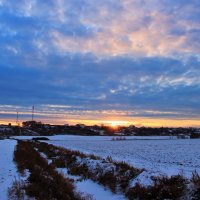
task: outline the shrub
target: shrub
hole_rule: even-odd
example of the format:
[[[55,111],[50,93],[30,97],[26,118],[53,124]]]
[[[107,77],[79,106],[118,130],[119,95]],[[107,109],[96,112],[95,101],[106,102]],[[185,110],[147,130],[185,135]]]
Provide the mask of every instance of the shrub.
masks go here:
[[[116,190],[116,186],[124,192],[126,191],[129,185],[130,180],[137,176],[141,171],[123,162],[114,162],[111,156],[109,156],[105,159],[102,159],[94,155],[87,155],[82,153],[78,151],[74,151],[54,146],[46,143],[40,142],[36,142],[32,144],[40,151],[44,153],[52,160],[52,164],[56,167],[67,167],[69,172],[73,175],[78,175],[84,178],[89,178],[100,183],[101,184],[110,188],[114,193]],[[101,163],[107,164],[112,166],[113,170],[105,173],[104,165],[99,164],[95,170],[91,169],[89,165],[87,167],[87,162],[82,164],[83,159],[88,160],[97,160]],[[51,158],[50,157],[51,154]]]
[[[115,162],[116,168],[118,172],[118,179],[119,185],[123,192],[125,192],[129,186],[130,180],[134,179],[136,176],[140,174],[143,170],[139,170],[131,166],[124,162]]]
[[[25,200],[26,198],[25,189],[25,185],[26,185],[24,181],[19,179],[20,180],[15,179],[13,182],[11,187],[9,188],[8,189],[8,199],[11,200],[15,199],[16,200]]]
[[[71,181],[65,178],[54,169],[56,168],[52,165],[49,165],[46,159],[40,156],[39,152],[36,151],[33,143],[29,142],[22,141],[18,141],[18,144],[15,150],[14,155],[14,159],[17,165],[20,172],[22,172],[26,169],[28,169],[30,173],[28,180],[28,182],[25,187],[26,194],[39,200],[45,200],[49,199],[60,200],[79,200],[82,198],[74,192],[74,187]]]
[[[53,165],[57,168],[65,168],[67,164],[66,165],[66,161],[65,157],[61,156],[63,157],[59,157],[52,159],[52,165]]]
[[[126,194],[127,197],[131,200],[137,199],[144,200],[151,200],[170,199],[175,200],[180,198],[183,195],[186,188],[186,180],[180,175],[176,175],[178,176],[173,176],[170,178],[164,177],[155,179],[154,181],[154,185],[152,186],[144,187],[139,184],[136,184],[134,187],[130,188]]]
[[[111,190],[112,192],[116,192],[117,181],[117,177],[111,172],[106,172],[106,173],[101,175],[98,177],[98,181],[103,185],[108,186]]]
[[[73,175],[77,175],[82,176],[85,178],[89,178],[89,170],[87,166],[83,164],[84,165],[78,165],[70,168],[69,172]]]
[[[192,199],[195,200],[199,200],[200,198],[200,178],[199,174],[195,171],[193,174],[192,178],[192,182],[194,186],[194,190],[192,195]]]
[[[44,140],[50,140],[46,137],[36,137],[32,138],[33,141]]]

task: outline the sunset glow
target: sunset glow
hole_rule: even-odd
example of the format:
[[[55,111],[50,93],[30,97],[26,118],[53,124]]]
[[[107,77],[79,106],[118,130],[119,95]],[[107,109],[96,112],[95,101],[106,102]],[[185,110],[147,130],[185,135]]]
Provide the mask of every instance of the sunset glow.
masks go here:
[[[109,126],[116,128],[114,127],[123,126],[127,126],[131,124],[130,122],[124,121],[110,121],[106,122],[111,125]]]

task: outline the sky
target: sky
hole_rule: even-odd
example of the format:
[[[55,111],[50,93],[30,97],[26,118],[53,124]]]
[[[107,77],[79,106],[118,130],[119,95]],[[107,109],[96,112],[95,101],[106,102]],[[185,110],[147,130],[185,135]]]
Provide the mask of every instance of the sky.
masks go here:
[[[35,120],[55,124],[74,124],[78,123],[93,124],[110,124],[145,126],[200,126],[200,0],[194,0],[70,0],[47,0],[43,1],[35,0],[0,0],[0,123],[16,122],[16,112],[19,112],[19,121],[31,120],[31,107],[35,105]]]

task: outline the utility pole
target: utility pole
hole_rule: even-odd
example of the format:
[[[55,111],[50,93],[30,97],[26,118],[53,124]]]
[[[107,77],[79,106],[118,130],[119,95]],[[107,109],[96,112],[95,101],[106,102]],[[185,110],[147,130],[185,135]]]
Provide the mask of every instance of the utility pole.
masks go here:
[[[21,135],[21,130],[19,120],[19,112],[17,112],[17,114],[16,123],[19,129],[19,135]]]
[[[32,107],[32,122],[34,119],[34,109],[35,109],[33,105]]]
[[[17,111],[16,123],[19,127],[19,113]]]

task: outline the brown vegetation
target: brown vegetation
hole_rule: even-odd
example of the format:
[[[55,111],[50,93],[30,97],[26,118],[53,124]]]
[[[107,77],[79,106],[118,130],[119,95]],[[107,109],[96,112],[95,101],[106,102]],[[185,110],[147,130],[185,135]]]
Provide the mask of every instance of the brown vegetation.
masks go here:
[[[52,160],[52,165],[58,168],[66,167],[71,174],[74,175],[82,176],[83,179],[88,178],[98,182],[103,185],[110,188],[115,193],[117,188],[124,192],[128,188],[130,180],[137,176],[141,171],[123,162],[117,162],[113,161],[111,157],[109,157],[105,160],[101,158],[94,155],[87,155],[82,153],[78,151],[72,151],[67,149],[56,147],[52,145],[46,143],[40,142],[35,142],[34,145],[39,151],[45,154],[48,158]],[[77,162],[77,158],[79,161],[82,160],[88,159],[91,161],[99,161],[101,164],[97,166],[95,170],[91,170],[84,162]],[[102,167],[105,165],[111,166],[111,170],[107,171]]]
[[[178,199],[184,195],[184,192],[186,188],[186,180],[180,175],[176,175],[178,176],[173,176],[170,178],[167,177],[157,178],[154,180],[154,185],[152,186],[144,187],[139,184],[136,184],[134,187],[130,188],[126,194],[127,198],[131,200],[137,199],[144,200],[154,200],[169,199],[174,200]]]
[[[23,173],[25,169],[28,169],[30,173],[27,184],[25,185],[25,189],[27,196],[34,197],[39,200],[48,200],[52,199],[57,200],[78,200],[82,198],[74,192],[74,187],[71,181],[65,178],[60,174],[56,171],[53,165],[49,165],[46,159],[40,156],[40,153],[35,150],[31,142],[18,141],[17,147],[14,153],[14,161],[16,162],[19,172]]]
[[[194,189],[192,193],[194,193],[192,195],[192,199],[195,200],[199,200],[200,198],[200,177],[198,173],[196,172],[193,173],[192,182],[194,186]]]
[[[15,179],[12,184],[12,186],[8,188],[8,199],[11,200],[15,199],[18,200],[25,200],[26,198],[25,188],[26,184],[24,181],[19,179],[20,180]]]
[[[15,160],[21,173],[26,169],[29,169],[30,175],[28,179],[28,183],[25,187],[26,192],[29,196],[33,196],[40,200],[41,199],[81,199],[81,197],[75,193],[73,184],[70,179],[65,178],[54,169],[59,168],[67,168],[69,173],[80,176],[84,179],[88,178],[101,184],[111,189],[111,191],[115,192],[119,190],[124,193],[128,199],[132,200],[136,199],[141,200],[152,200],[169,199],[174,200],[179,199],[184,196],[187,191],[187,181],[180,175],[169,177],[154,177],[152,186],[144,187],[137,183],[134,187],[130,187],[130,182],[143,171],[130,166],[126,163],[113,161],[111,157],[104,159],[98,157],[94,155],[87,155],[77,151],[73,151],[55,146],[42,142],[22,142],[20,141],[15,152]],[[192,181],[194,188],[191,196],[193,200],[200,199],[200,178],[198,174],[194,172]],[[47,158],[51,160],[51,164],[48,164]],[[42,152],[45,156],[44,157],[40,156]]]

